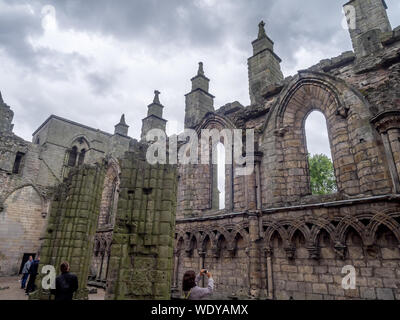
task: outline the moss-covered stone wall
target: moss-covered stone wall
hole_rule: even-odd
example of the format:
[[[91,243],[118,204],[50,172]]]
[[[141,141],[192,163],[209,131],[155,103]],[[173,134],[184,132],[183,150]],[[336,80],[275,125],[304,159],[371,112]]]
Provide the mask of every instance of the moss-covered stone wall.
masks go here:
[[[143,154],[127,153],[125,158],[121,162],[121,180],[117,214],[112,246],[107,287],[106,299],[169,299],[171,286],[173,249],[175,226],[176,198],[177,176],[175,167],[168,165],[149,165],[145,160]]]

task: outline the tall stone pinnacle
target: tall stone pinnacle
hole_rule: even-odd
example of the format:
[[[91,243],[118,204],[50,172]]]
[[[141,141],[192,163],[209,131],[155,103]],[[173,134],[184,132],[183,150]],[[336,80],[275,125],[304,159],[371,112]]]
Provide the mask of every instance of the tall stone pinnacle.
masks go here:
[[[154,92],[155,96],[153,102],[154,103],[161,104],[160,101],[159,96],[161,93],[160,91],[156,90]]]
[[[129,126],[126,123],[125,119],[125,115],[123,113],[120,120],[120,122],[115,126],[115,130],[114,133],[117,134],[125,136],[129,136],[128,135]]]
[[[200,76],[204,76],[205,75],[203,66],[203,62],[199,62],[199,65],[198,74],[196,75]]]
[[[4,103],[1,92],[0,90],[0,103]]]
[[[266,37],[265,25],[266,25],[264,21],[261,21],[258,26],[259,26],[258,40],[259,39],[260,39],[264,37]]]

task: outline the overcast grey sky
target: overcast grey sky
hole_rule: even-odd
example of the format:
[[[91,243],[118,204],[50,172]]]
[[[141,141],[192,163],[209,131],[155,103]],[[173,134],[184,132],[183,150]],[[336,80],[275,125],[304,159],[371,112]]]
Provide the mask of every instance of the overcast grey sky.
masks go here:
[[[342,6],[346,0],[157,0],[28,0],[0,0],[0,88],[5,102],[11,106],[15,113],[15,133],[29,141],[35,129],[52,113],[112,133],[122,113],[125,113],[131,136],[137,138],[141,128],[141,119],[145,117],[148,104],[153,100],[153,92],[156,88],[162,92],[161,99],[166,108],[164,115],[172,127],[182,128],[184,113],[184,95],[190,91],[190,78],[196,74],[198,61],[204,61],[206,75],[211,79],[210,92],[216,96],[215,108],[236,100],[245,105],[249,105],[247,69],[247,59],[252,53],[251,43],[257,36],[258,23],[262,18],[267,24],[267,33],[275,42],[275,51],[283,60],[281,65],[285,76],[293,75],[297,70],[311,66],[324,58],[332,57],[352,48],[347,30],[342,28]],[[320,120],[310,120],[307,127],[314,132],[311,144],[318,146],[310,152],[327,152],[322,140]],[[386,0],[389,7],[389,14],[393,27],[400,25],[400,0]]]

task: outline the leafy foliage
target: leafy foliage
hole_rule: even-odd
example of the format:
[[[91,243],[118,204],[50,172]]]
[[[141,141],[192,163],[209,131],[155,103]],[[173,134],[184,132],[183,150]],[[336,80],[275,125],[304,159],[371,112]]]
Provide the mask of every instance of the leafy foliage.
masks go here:
[[[336,180],[335,178],[333,164],[331,160],[327,156],[323,154],[317,154],[312,156],[308,155],[309,166],[312,195],[322,195],[331,194],[337,192]]]

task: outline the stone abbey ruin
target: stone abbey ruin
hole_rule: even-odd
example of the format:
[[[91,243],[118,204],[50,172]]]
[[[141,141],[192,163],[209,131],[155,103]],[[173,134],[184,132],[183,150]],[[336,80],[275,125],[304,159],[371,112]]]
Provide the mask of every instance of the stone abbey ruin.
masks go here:
[[[13,112],[0,96],[0,276],[17,275],[27,254],[41,254],[41,265],[57,265],[64,260],[70,261],[73,272],[79,276],[80,286],[76,299],[87,299],[87,282],[106,287],[106,299],[167,299],[180,296],[182,276],[185,271],[205,267],[213,272],[216,283],[214,299],[400,299],[400,28],[391,29],[384,0],[352,0],[344,6],[349,15],[350,34],[354,50],[321,62],[284,79],[280,66],[281,60],[274,51],[274,43],[267,35],[262,22],[248,64],[251,105],[245,107],[235,101],[216,110],[202,63],[192,82],[192,91],[186,95],[185,126],[199,132],[203,129],[255,129],[255,169],[251,175],[235,176],[235,164],[225,166],[225,208],[220,211],[215,165],[196,164],[184,165],[150,165],[146,160],[146,134],[153,128],[165,130],[166,123],[158,91],[143,122],[141,142],[130,138],[124,115],[111,134],[52,115],[33,133],[32,144],[13,134]],[[328,195],[312,195],[304,125],[309,113],[320,110],[326,119],[338,192]],[[356,289],[346,290],[342,286],[342,267],[351,265],[356,269]],[[47,294],[39,290],[33,296],[39,298]]]

